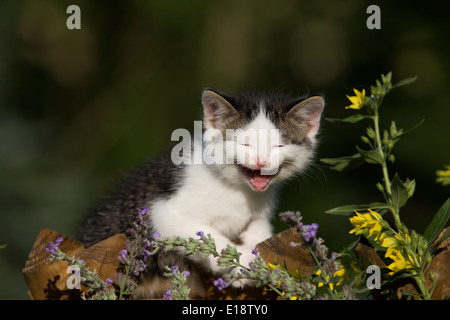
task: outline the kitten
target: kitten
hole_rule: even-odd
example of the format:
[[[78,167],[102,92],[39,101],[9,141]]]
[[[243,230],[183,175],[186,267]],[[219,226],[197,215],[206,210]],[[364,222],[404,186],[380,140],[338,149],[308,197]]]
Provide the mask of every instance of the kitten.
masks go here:
[[[272,236],[270,219],[276,204],[277,185],[305,169],[312,159],[324,101],[323,97],[293,98],[281,95],[257,92],[248,92],[234,97],[205,88],[202,97],[204,116],[203,123],[205,128],[204,141],[195,140],[192,147],[183,149],[181,156],[178,152],[168,152],[158,159],[144,165],[126,179],[115,194],[106,200],[88,220],[82,231],[81,240],[87,247],[117,233],[126,232],[135,218],[138,208],[150,207],[152,232],[159,232],[162,237],[182,236],[191,237],[200,231],[211,234],[215,240],[218,252],[229,244],[236,245],[241,255],[240,262],[247,266],[255,256],[251,252],[257,244]],[[164,265],[177,265],[183,270],[201,265],[207,272],[217,275],[220,271],[213,257],[204,258],[193,256],[187,259],[177,252],[160,252],[148,259],[148,267],[135,296],[161,298],[168,286],[161,275]],[[211,150],[210,154],[214,161],[204,161],[200,164],[192,163],[196,153]],[[198,276],[191,271],[190,282],[199,284]],[[194,290],[200,298],[204,293],[203,288],[198,287]]]

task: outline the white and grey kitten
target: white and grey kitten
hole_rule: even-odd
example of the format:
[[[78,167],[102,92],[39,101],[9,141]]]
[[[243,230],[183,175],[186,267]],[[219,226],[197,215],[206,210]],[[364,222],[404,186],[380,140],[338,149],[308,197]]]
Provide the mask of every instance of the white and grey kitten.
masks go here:
[[[106,200],[88,219],[82,231],[81,240],[87,247],[114,234],[127,231],[136,217],[137,208],[149,207],[151,211],[151,222],[152,232],[158,232],[163,237],[181,236],[190,237],[201,231],[215,238],[218,253],[229,244],[236,245],[241,255],[240,262],[245,265],[255,257],[251,252],[257,244],[273,235],[270,220],[276,204],[277,185],[305,169],[312,159],[325,99],[318,95],[305,98],[294,98],[271,93],[249,92],[233,96],[206,89],[202,96],[204,115],[203,124],[209,137],[206,142],[194,141],[201,148],[192,147],[192,152],[185,152],[182,156],[183,160],[195,158],[195,152],[203,152],[207,147],[213,150],[214,160],[197,164],[187,161],[177,165],[173,160],[173,155],[170,151],[157,160],[149,162],[138,169],[126,179],[114,194]],[[144,297],[161,297],[167,289],[167,282],[163,281],[162,270],[165,265],[177,265],[181,268],[194,268],[200,264],[208,273],[216,274],[220,272],[215,258],[192,257],[188,260],[177,252],[161,253],[152,257],[137,294]],[[198,287],[195,291],[200,298],[204,292]],[[199,282],[195,275],[190,277],[192,282]]]

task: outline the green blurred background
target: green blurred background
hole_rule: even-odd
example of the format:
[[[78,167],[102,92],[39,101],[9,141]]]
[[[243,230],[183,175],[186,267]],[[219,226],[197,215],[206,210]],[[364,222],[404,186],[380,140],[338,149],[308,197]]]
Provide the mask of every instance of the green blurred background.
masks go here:
[[[344,117],[354,113],[344,108],[352,88],[369,87],[380,74],[393,70],[394,82],[418,74],[419,80],[412,85],[396,90],[386,99],[381,111],[383,126],[396,119],[398,127],[407,129],[425,118],[424,123],[394,149],[397,161],[391,168],[391,174],[398,171],[401,178],[415,178],[417,182],[416,194],[402,211],[402,217],[409,227],[422,231],[449,194],[450,189],[435,183],[435,171],[450,163],[449,133],[450,115],[450,10],[447,1],[363,1],[359,0],[247,1],[176,1],[172,0],[118,1],[7,0],[0,3],[0,244],[8,244],[0,253],[0,299],[27,299],[27,288],[21,272],[38,232],[45,227],[72,236],[90,207],[116,183],[123,173],[168,148],[172,131],[177,128],[193,129],[193,120],[201,120],[200,94],[205,86],[231,92],[251,88],[295,94],[324,93],[327,102],[325,117]],[[283,188],[279,210],[300,210],[306,223],[319,222],[319,234],[332,250],[339,250],[354,238],[347,234],[350,227],[347,218],[325,215],[324,210],[341,205],[383,200],[374,183],[381,181],[380,168],[369,165],[348,173],[333,172],[317,162],[305,176],[293,180]],[[365,130],[366,123],[355,125],[323,122],[318,158],[351,155]],[[382,30],[368,30],[366,9],[371,4],[380,4]],[[72,3],[81,7],[81,30],[68,30],[66,9]]]

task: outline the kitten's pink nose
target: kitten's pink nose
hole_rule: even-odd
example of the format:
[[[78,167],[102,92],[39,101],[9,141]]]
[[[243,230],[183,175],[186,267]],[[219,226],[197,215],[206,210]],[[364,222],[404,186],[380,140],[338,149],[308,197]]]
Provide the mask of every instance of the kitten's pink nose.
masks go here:
[[[262,159],[258,157],[257,160],[257,166],[260,168],[262,168],[266,166],[267,165],[267,161],[266,159]]]

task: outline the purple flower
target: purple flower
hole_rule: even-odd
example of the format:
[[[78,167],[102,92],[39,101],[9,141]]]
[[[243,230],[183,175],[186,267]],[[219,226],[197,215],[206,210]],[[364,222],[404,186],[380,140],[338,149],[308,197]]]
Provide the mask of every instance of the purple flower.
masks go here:
[[[184,276],[188,277],[190,274],[191,273],[187,270],[186,270],[182,272]]]
[[[155,232],[155,234],[154,232],[152,236],[154,240],[155,239],[161,238],[161,234],[157,232]]]
[[[258,254],[258,252],[257,248],[255,248],[250,252],[253,254],[257,256]]]
[[[339,254],[335,252],[332,252],[331,257],[331,261],[334,262],[335,262],[335,261]]]
[[[56,239],[55,243],[54,243],[51,241],[49,245],[50,246],[46,248],[46,251],[52,253],[50,254],[55,254],[55,250],[59,250],[59,244],[63,241],[63,237],[60,237]]]
[[[316,236],[319,225],[317,223],[313,223],[310,225],[305,225],[306,229],[306,232],[303,233],[303,238],[304,236],[305,241],[309,242],[310,240]]]
[[[143,250],[143,255],[144,259],[153,255],[153,253],[148,251],[149,250]]]
[[[114,281],[110,278],[107,278],[105,283],[103,287],[104,290],[108,284],[113,284]]]
[[[57,248],[57,244],[55,244],[51,241],[49,245],[50,246],[46,248],[46,251],[52,253],[54,253],[54,249]]]
[[[136,276],[139,276],[139,273],[143,272],[145,270],[146,266],[142,261],[141,261],[139,265],[139,267],[138,269],[136,265],[134,272],[133,270],[133,274]]]
[[[201,238],[202,241],[204,237],[204,232],[203,231],[199,231],[195,234]]]
[[[171,268],[174,275],[175,275],[178,269],[178,266],[177,265],[173,265]]]
[[[296,244],[298,243],[290,242],[290,246],[292,247],[296,247],[300,245]]]
[[[121,257],[124,261],[127,260],[127,253],[128,253],[126,249],[121,250],[119,253],[121,255],[117,258],[121,259]]]
[[[230,285],[220,277],[220,278],[217,279],[213,281],[214,287],[215,285],[218,289],[220,291],[224,289]]]
[[[293,217],[293,212],[291,211],[286,211],[288,212],[284,212],[283,215],[285,218],[289,219]]]
[[[150,247],[152,244],[146,237],[143,237],[142,239],[143,247],[146,248]]]
[[[171,290],[169,288],[164,295],[163,298],[163,299],[170,300],[172,300],[171,294]]]
[[[139,211],[139,215],[142,216],[149,212],[149,208],[147,207],[145,207],[145,208],[141,210],[141,209],[138,208],[137,210]]]

